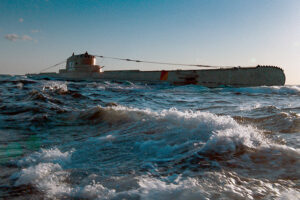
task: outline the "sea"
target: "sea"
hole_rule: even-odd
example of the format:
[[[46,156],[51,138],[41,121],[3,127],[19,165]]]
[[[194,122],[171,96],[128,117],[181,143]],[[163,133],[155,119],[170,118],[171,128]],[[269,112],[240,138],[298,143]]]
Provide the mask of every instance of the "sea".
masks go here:
[[[53,80],[37,80],[24,76],[0,75],[0,199],[90,199],[166,200],[243,199],[300,199],[300,85],[238,88],[225,87],[217,88],[208,88],[195,85],[175,86],[163,83],[159,84],[135,83],[126,81],[77,82]]]

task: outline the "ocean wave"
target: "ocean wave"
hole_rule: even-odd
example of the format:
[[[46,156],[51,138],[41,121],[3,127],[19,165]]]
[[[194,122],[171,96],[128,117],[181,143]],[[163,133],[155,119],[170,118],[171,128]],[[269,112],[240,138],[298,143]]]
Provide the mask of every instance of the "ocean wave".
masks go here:
[[[224,171],[220,172],[207,172],[203,173],[197,178],[193,178],[181,176],[174,177],[174,180],[168,180],[146,177],[138,177],[139,188],[135,190],[128,192],[129,194],[138,193],[142,199],[176,199],[180,200],[187,199],[254,199],[260,198],[267,199],[280,199],[286,197],[290,197],[292,193],[296,199],[299,198],[300,193],[295,189],[288,189],[288,187],[265,180],[258,180],[260,179],[242,177],[235,173]]]
[[[296,190],[293,190],[289,189],[291,190],[286,190],[286,191],[281,193],[276,199],[279,200],[296,200],[300,199],[300,192]]]
[[[300,163],[299,134],[299,86],[236,88],[208,88],[192,85],[178,87],[170,85],[106,81],[96,82],[84,82],[36,80],[16,76],[3,78],[4,82],[0,86],[0,121],[2,146],[1,187],[3,192],[0,198],[75,199],[280,199],[299,198]]]
[[[24,168],[19,172],[15,173],[11,178],[16,180],[14,186],[28,185],[32,185],[37,188],[41,192],[45,192],[47,196],[53,196],[66,194],[70,189],[66,181],[70,173],[62,168],[67,165],[64,165],[69,161],[72,151],[62,153],[59,149],[55,148],[56,149],[48,149],[50,150],[43,149],[39,152],[34,153],[18,161],[17,165]]]
[[[300,180],[298,169],[300,165],[299,161],[300,151],[283,145],[274,144],[270,142],[258,145],[251,142],[251,135],[247,138],[238,136],[239,130],[231,134],[232,128],[224,132],[216,132],[199,146],[189,142],[192,138],[187,134],[170,137],[164,132],[159,132],[159,139],[150,134],[150,138],[146,139],[147,134],[143,136],[143,140],[137,136],[135,138],[139,143],[132,141],[134,145],[132,151],[123,154],[129,156],[124,159],[133,159],[128,155],[133,152],[135,157],[140,158],[142,170],[146,170],[145,165],[151,165],[152,170],[148,169],[149,175],[141,175],[137,172],[123,180],[119,177],[109,177],[109,181],[105,178],[101,178],[101,173],[86,175],[87,171],[83,180],[79,182],[72,180],[78,178],[78,172],[85,169],[96,168],[93,164],[104,165],[108,161],[85,162],[91,159],[99,159],[99,151],[103,148],[110,152],[109,160],[113,166],[117,165],[116,169],[121,167],[118,159],[114,162],[113,149],[123,150],[123,145],[128,145],[128,137],[122,142],[122,135],[113,135],[101,136],[94,140],[81,141],[79,146],[75,145],[76,149],[63,152],[57,148],[47,149],[42,149],[18,161],[17,165],[23,169],[10,178],[16,181],[14,186],[31,185],[50,198],[61,198],[116,199],[124,198],[129,199],[198,199],[217,198],[221,193],[223,199],[242,198],[247,199],[264,198],[281,198],[291,193],[291,180]],[[185,170],[179,170],[182,166],[176,164],[177,161],[182,159],[178,151],[182,153],[184,157],[199,154],[213,160],[216,158],[211,154],[224,155],[221,160],[216,159],[220,167],[216,170],[205,170],[196,162],[191,163]],[[232,154],[228,151],[237,151],[234,143],[255,147],[241,155],[230,156],[226,159],[227,154]],[[164,172],[156,161],[166,161],[171,162],[172,171]],[[182,150],[187,145],[195,150],[191,155]],[[170,115],[169,111],[165,111],[165,116]],[[131,171],[130,166],[127,166],[127,172]],[[114,147],[115,141],[118,148]],[[159,113],[157,117],[163,117]],[[197,170],[193,170],[196,166]]]
[[[103,143],[109,141],[121,143],[124,135],[127,139],[123,145],[133,145],[134,156],[142,157],[145,161],[156,162],[166,162],[171,161],[177,163],[186,158],[192,156],[196,153],[212,160],[217,157],[222,156],[226,161],[239,154],[243,155],[252,149],[256,149],[260,146],[269,142],[265,137],[261,131],[251,126],[246,126],[238,124],[234,119],[228,116],[219,116],[208,112],[192,111],[178,111],[177,109],[163,110],[158,112],[120,106],[110,107],[103,107],[97,106],[79,113],[72,120],[79,120],[87,123],[99,124],[102,130],[107,132],[107,136],[100,136],[99,141]],[[127,140],[133,137],[135,140],[132,144],[128,144]]]
[[[226,92],[226,91],[238,93],[249,94],[274,94],[287,95],[285,94],[294,95],[300,95],[300,86],[293,85],[295,86],[267,86],[242,88],[224,88],[221,90]]]
[[[71,151],[62,153],[59,149],[42,150],[27,157],[24,162],[19,163],[20,166],[31,165],[13,176],[16,179],[15,186],[20,186],[30,184],[36,188],[48,198],[73,198],[96,199],[174,199],[178,200],[189,199],[213,199],[222,197],[222,199],[253,199],[260,198],[283,199],[292,196],[299,197],[299,192],[291,187],[290,182],[282,180],[281,182],[275,183],[265,178],[261,179],[253,177],[245,176],[241,173],[232,172],[225,170],[209,172],[209,171],[198,173],[196,177],[192,171],[187,171],[183,174],[179,174],[165,177],[155,177],[148,175],[126,177],[110,177],[109,180],[100,178],[99,175],[93,174],[87,176],[81,181],[72,181],[73,177],[68,170],[68,165],[60,164],[52,161],[59,160],[70,162]],[[296,152],[290,149],[286,149],[287,154],[281,156],[287,156]]]
[[[269,179],[273,179],[277,178],[285,180],[300,180],[300,174],[299,170],[297,170],[300,166],[300,149],[296,149],[291,147],[287,147],[286,145],[274,144],[270,144],[268,145],[264,145],[258,148],[254,151],[243,157],[241,157],[242,160],[249,164],[253,163],[255,165],[257,176],[264,176]],[[287,171],[282,172],[283,168]],[[247,162],[251,159],[251,163]]]
[[[144,112],[137,109],[133,109],[132,111],[128,110],[124,107],[118,106],[112,107],[109,103],[107,107],[105,107],[97,106],[81,112],[72,116],[71,115],[71,119],[76,120],[80,119],[83,120],[87,120],[93,123],[107,122],[108,123],[116,125],[120,123],[123,123],[136,121],[142,119],[143,117],[147,117],[148,116]]]
[[[165,110],[157,112],[117,106],[108,108],[98,107],[88,111],[83,111],[96,123],[108,122],[112,126],[118,125],[118,131],[113,133],[120,133],[125,134],[129,137],[135,135],[134,149],[137,154],[145,160],[152,161],[170,161],[178,162],[187,157],[194,156],[195,153],[208,158],[213,161],[222,158],[221,161],[227,162],[233,159],[238,159],[243,164],[253,164],[254,168],[257,163],[254,158],[256,154],[262,156],[267,149],[270,154],[269,159],[266,158],[266,166],[273,162],[284,168],[280,158],[276,159],[271,154],[281,154],[291,162],[298,157],[297,153],[292,154],[289,158],[286,154],[286,150],[285,145],[277,146],[276,142],[266,138],[262,131],[251,126],[247,126],[239,124],[232,118],[228,116],[219,116],[208,112],[192,111],[179,111],[175,109]],[[253,159],[242,161],[244,154],[246,158],[252,154]],[[118,135],[110,134],[110,138],[118,139]],[[290,152],[298,152],[298,150],[291,148]],[[138,137],[142,135],[141,140]]]
[[[233,118],[240,123],[245,124],[251,124],[251,125],[259,127],[261,129],[266,130],[271,132],[292,133],[296,133],[300,131],[300,119],[297,113],[291,112],[281,112],[280,110],[273,106],[269,106],[267,107],[259,108],[260,111],[263,110],[264,116],[262,117],[252,117],[234,116]],[[256,112],[259,110],[257,109],[252,112]]]
[[[53,96],[48,95],[38,90],[33,90],[29,92],[28,96],[27,101],[30,100],[35,100],[39,101],[48,102],[48,101],[52,103],[59,104],[63,104],[63,102],[58,99],[53,97]]]
[[[22,167],[34,164],[42,163],[47,162],[58,163],[67,162],[69,161],[72,154],[73,150],[62,153],[58,148],[53,148],[51,149],[42,149],[38,152],[36,152],[27,157],[24,158],[18,161],[17,164],[18,166],[22,166]]]
[[[70,179],[70,173],[66,169],[73,151],[73,150],[62,153],[59,149],[56,148],[52,149],[43,149],[40,151],[26,157],[18,162],[18,166],[26,167],[19,172],[14,174],[10,179],[16,179],[15,184],[16,187],[24,185],[31,185],[38,189],[39,191],[44,193],[48,198],[64,198],[68,196],[69,198],[106,199],[110,199],[114,193],[114,190],[110,190],[104,187],[99,183],[92,180],[90,184],[73,186],[67,181]]]
[[[16,85],[21,83],[21,84],[25,85],[30,84],[34,84],[38,82],[32,79],[30,79],[25,76],[21,76],[5,75],[1,75],[0,78],[0,83],[4,84],[9,83],[15,84]]]
[[[59,94],[67,94],[68,92],[68,87],[66,83],[64,83],[56,81],[46,81],[48,82],[44,83],[42,90],[45,91],[49,91]]]
[[[147,84],[141,83],[135,83],[128,81],[119,81],[121,82],[115,81],[106,81],[102,82],[94,83],[96,88],[116,92],[129,91],[127,92],[139,90],[150,89],[150,88]]]
[[[239,88],[233,87],[213,88],[208,88],[203,86],[197,85],[186,85],[182,86],[179,86],[175,87],[169,86],[168,91],[173,91],[177,93],[179,92],[183,92],[184,93],[188,91],[189,93],[198,92],[211,92],[215,93],[222,92],[231,92],[237,94],[278,94],[282,95],[286,94],[295,95],[299,95],[300,93],[300,86],[296,85],[288,86],[269,86],[249,87],[243,87]]]

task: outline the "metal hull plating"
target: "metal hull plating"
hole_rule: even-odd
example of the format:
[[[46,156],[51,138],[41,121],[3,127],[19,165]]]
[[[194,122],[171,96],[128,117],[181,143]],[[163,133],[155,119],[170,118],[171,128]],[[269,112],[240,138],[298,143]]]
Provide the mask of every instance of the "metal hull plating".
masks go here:
[[[109,80],[119,81],[148,82],[154,83],[165,82],[176,85],[194,84],[209,87],[231,86],[234,87],[250,87],[266,85],[267,86],[279,86],[285,84],[285,76],[283,70],[277,67],[265,66],[257,66],[259,67],[217,69],[201,70],[181,70],[159,71],[150,71],[128,70],[116,71],[94,72],[77,72],[68,71],[57,73],[28,74],[32,77],[47,78],[53,78],[67,80],[86,81]]]

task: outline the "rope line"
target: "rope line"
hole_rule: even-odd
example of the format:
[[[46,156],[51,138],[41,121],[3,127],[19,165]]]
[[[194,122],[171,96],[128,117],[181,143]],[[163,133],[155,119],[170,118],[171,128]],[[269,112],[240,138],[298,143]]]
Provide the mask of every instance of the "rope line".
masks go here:
[[[143,63],[156,64],[173,65],[179,66],[177,65],[183,66],[200,67],[204,67],[208,68],[213,67],[213,68],[224,67],[234,67],[232,66],[213,66],[209,65],[193,64],[176,63],[166,62],[151,61],[143,60],[138,60],[125,58],[113,57],[97,55],[92,55],[96,57],[111,59],[114,60],[118,60],[130,62]]]
[[[52,65],[48,67],[41,70],[40,73],[41,73],[47,70],[55,67],[66,62],[66,60],[63,61],[58,63],[54,65]]]

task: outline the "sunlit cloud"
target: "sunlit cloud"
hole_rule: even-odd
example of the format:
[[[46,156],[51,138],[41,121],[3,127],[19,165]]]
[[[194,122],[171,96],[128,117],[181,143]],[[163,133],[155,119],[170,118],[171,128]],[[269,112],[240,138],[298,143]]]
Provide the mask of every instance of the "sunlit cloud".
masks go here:
[[[29,41],[33,40],[32,37],[31,37],[27,35],[24,35],[20,38],[25,41]]]
[[[5,38],[6,39],[13,42],[20,40],[25,41],[32,41],[37,42],[37,40],[34,40],[31,36],[27,35],[20,36],[16,34],[12,33],[13,34],[8,34],[4,36]]]
[[[21,23],[25,20],[23,18],[19,18],[19,22]]]
[[[21,38],[16,34],[8,34],[4,36],[6,37],[5,38],[10,41],[16,41]]]

